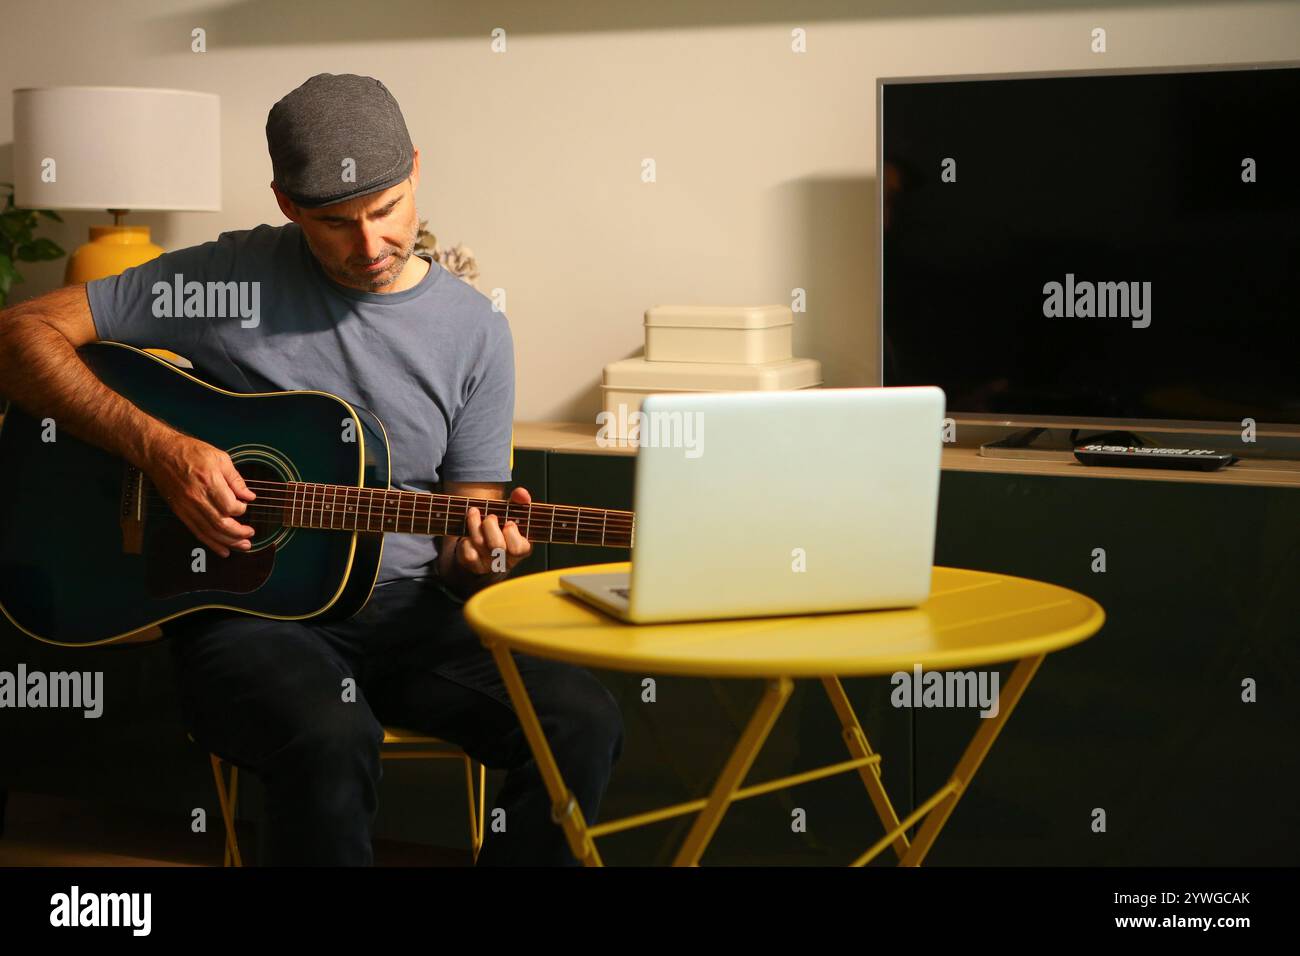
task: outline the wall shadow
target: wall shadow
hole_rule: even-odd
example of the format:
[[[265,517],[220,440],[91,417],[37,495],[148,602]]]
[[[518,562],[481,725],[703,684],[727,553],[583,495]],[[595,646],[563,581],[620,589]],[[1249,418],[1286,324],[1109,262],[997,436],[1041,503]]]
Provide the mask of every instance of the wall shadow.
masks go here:
[[[908,19],[1007,13],[1043,13],[1073,10],[1131,9],[1134,5],[1126,0],[990,0],[978,3],[961,0],[876,0],[868,5],[857,0],[801,0],[796,6],[785,0],[745,0],[723,4],[702,4],[695,0],[661,0],[655,4],[632,0],[610,0],[597,4],[580,2],[540,4],[532,0],[510,0],[489,4],[434,3],[427,0],[391,0],[381,8],[336,0],[245,0],[212,10],[164,14],[141,25],[148,32],[144,44],[154,50],[175,52],[179,42],[187,46],[194,27],[205,28],[209,46],[247,47],[440,38],[490,37],[492,30],[501,26],[510,35],[584,34],[619,31],[640,31],[756,25],[793,26],[835,21]],[[1144,8],[1187,7],[1210,0],[1146,0]]]

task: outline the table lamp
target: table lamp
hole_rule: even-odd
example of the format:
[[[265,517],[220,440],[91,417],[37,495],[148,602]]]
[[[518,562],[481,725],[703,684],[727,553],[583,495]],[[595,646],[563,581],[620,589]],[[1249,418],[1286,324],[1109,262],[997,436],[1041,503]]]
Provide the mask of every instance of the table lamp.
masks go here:
[[[91,225],[89,240],[69,258],[65,282],[83,282],[116,274],[157,257],[164,250],[151,242],[149,227],[122,225],[123,216],[130,210],[220,211],[220,98],[215,94],[163,89],[73,86],[18,89],[14,91],[14,169],[15,205],[25,208],[105,210],[114,216],[114,225]]]

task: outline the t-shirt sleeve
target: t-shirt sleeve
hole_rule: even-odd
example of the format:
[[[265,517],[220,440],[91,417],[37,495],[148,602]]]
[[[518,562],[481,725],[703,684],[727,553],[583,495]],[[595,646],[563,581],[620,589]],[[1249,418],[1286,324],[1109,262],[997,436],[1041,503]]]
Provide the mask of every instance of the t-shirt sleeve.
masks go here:
[[[162,348],[189,357],[205,331],[210,318],[186,313],[186,284],[193,282],[202,283],[202,300],[191,294],[189,312],[207,311],[209,282],[227,283],[235,281],[235,240],[227,232],[215,241],[165,253],[154,259],[116,275],[87,282],[87,295],[97,335],[102,340],[120,342],[142,348]]]
[[[440,475],[442,481],[474,482],[511,481],[511,451],[515,393],[515,373],[512,335],[504,313],[495,312],[490,315],[493,331],[487,336],[474,381],[468,383],[471,392],[453,422]]]

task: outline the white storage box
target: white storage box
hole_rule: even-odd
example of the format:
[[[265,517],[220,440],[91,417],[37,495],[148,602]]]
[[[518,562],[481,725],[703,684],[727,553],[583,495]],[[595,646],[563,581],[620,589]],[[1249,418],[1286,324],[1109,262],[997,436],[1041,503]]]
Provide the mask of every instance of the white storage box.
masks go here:
[[[657,306],[645,312],[645,359],[652,362],[760,364],[791,359],[793,314],[790,306],[771,305],[748,307],[702,306]]]
[[[609,437],[626,440],[633,431],[631,417],[640,407],[647,394],[667,392],[755,391],[792,390],[816,387],[822,384],[820,362],[814,359],[798,358],[752,365],[740,365],[728,363],[674,363],[651,361],[639,357],[615,362],[605,366],[602,389],[605,410],[611,417],[607,424]]]

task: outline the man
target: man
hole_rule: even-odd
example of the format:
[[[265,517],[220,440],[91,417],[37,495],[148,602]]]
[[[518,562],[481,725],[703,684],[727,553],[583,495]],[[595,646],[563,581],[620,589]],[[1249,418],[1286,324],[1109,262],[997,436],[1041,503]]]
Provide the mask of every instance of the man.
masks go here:
[[[27,410],[140,466],[199,540],[219,556],[250,548],[254,529],[239,519],[254,498],[225,452],[156,421],[98,381],[73,350],[97,338],[171,350],[189,358],[203,377],[234,392],[319,389],[356,401],[381,417],[391,442],[393,487],[501,499],[506,484],[514,399],[513,345],[507,319],[489,300],[415,250],[419,162],[397,102],[377,79],[320,73],[274,104],[266,125],[277,202],[290,224],[222,234],[216,241],[176,251],[116,276],[62,289],[0,313],[0,390]],[[315,626],[208,610],[167,624],[187,718],[198,744],[261,777],[266,795],[266,857],[274,864],[370,864],[383,723],[403,725],[452,741],[489,767],[509,769],[494,806],[505,811],[487,829],[480,864],[575,864],[494,662],[465,622],[460,605],[470,593],[501,578],[532,550],[515,525],[474,509],[463,537],[387,536],[376,589],[365,609],[347,621]],[[565,780],[588,821],[593,820],[622,744],[622,720],[612,695],[585,669],[515,655]],[[257,289],[258,315],[155,317],[154,303],[180,277],[180,282],[236,282]],[[514,488],[510,501],[529,502],[527,489]],[[493,556],[505,559],[506,571],[493,571]]]

